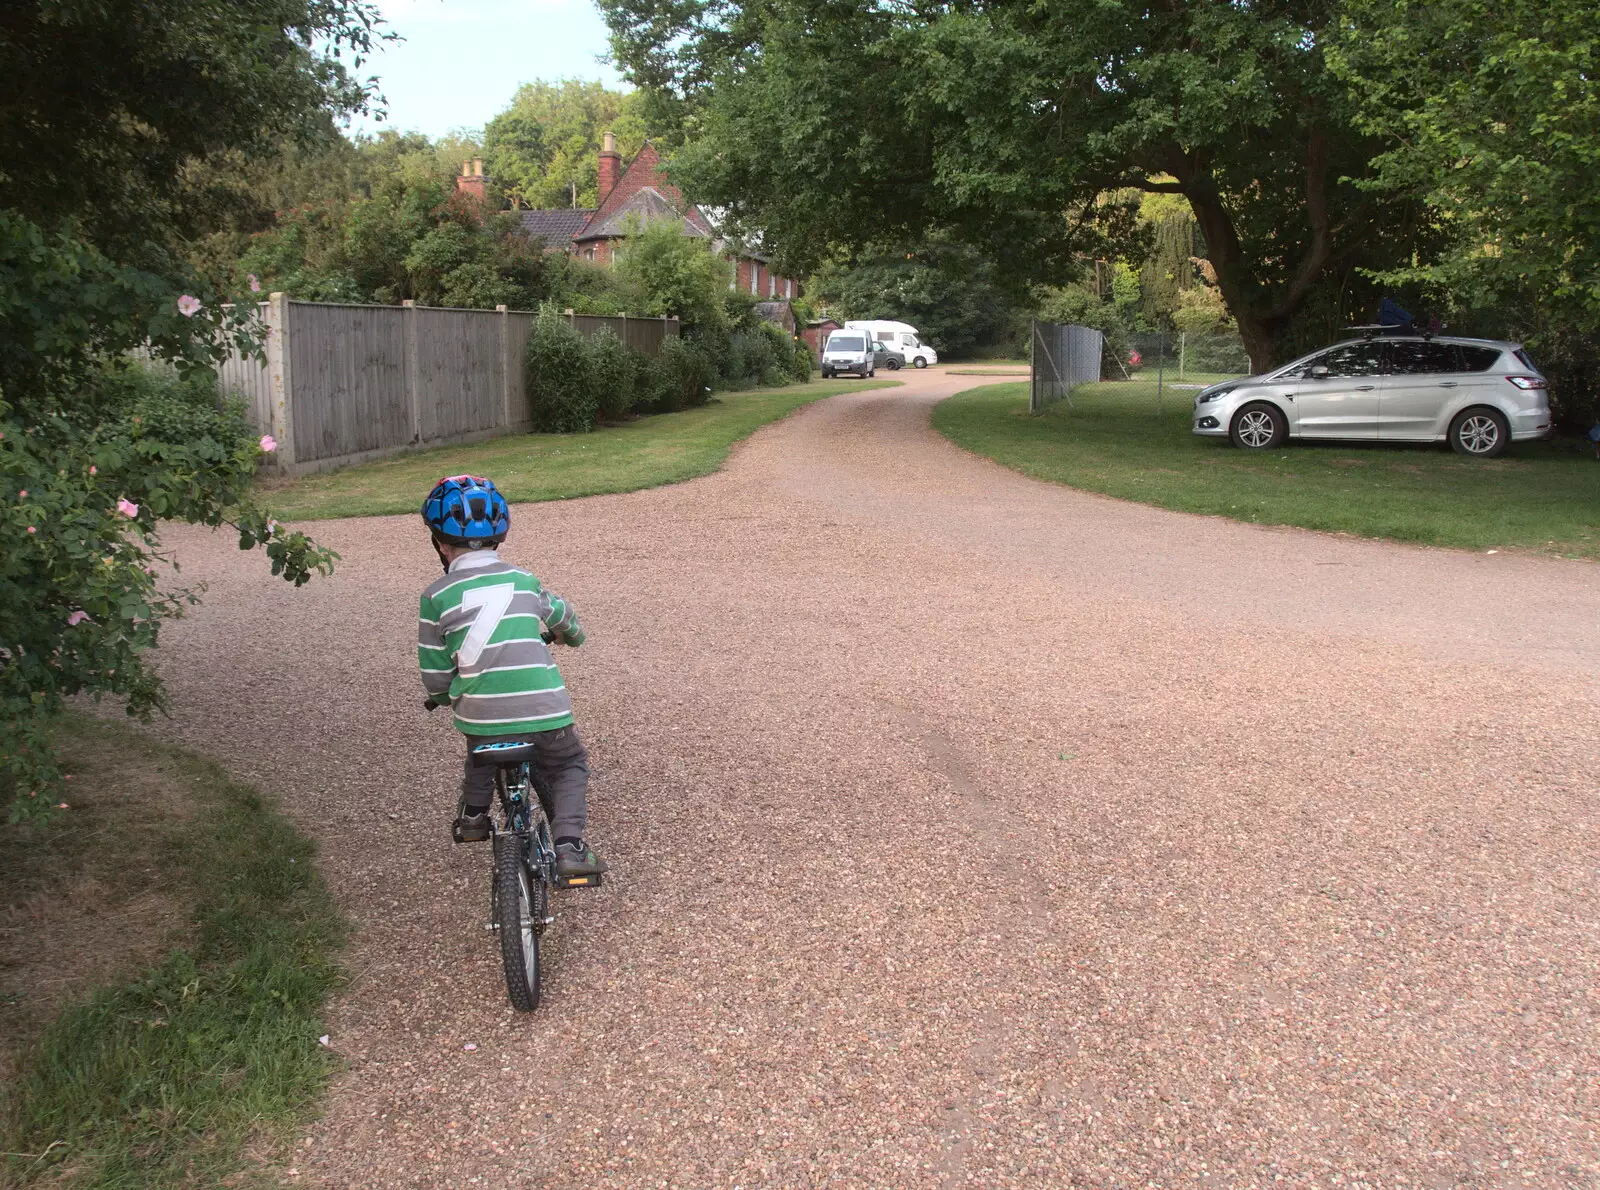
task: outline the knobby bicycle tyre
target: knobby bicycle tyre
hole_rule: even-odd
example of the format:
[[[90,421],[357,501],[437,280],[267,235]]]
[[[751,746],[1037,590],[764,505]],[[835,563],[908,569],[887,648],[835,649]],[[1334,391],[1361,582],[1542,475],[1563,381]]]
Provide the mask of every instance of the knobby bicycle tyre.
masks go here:
[[[531,874],[523,861],[521,841],[514,834],[503,833],[495,835],[494,848],[496,905],[504,971],[510,1003],[519,1011],[532,1012],[537,1008],[541,996],[540,942],[548,895],[543,882]]]

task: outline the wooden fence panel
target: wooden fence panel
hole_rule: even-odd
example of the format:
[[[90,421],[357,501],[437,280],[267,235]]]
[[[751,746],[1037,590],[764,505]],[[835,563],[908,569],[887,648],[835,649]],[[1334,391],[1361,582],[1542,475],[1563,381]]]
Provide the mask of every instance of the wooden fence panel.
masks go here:
[[[265,361],[236,353],[229,356],[218,368],[218,392],[225,397],[236,397],[244,401],[248,418],[252,426],[265,432],[270,428],[270,377]]]
[[[422,443],[431,443],[497,427],[503,422],[501,315],[470,310],[414,308],[414,313],[417,338],[415,377]]]
[[[526,385],[525,357],[527,344],[537,324],[537,315],[525,312],[509,312],[507,316],[506,343],[508,366],[512,369],[510,377],[511,394],[508,422],[511,427],[527,426],[531,417],[530,402]]]
[[[299,474],[388,456],[415,446],[471,441],[527,430],[531,421],[522,358],[538,317],[528,312],[297,303],[278,293],[263,308],[269,330],[265,343],[266,364],[236,356],[219,370],[219,391],[244,396],[255,425],[281,442],[273,463],[283,473]],[[608,327],[634,350],[657,356],[667,338],[679,335],[677,319],[583,316],[567,313],[568,320],[586,337]]]
[[[392,307],[331,305],[291,302],[288,333],[292,387],[293,458],[298,463],[337,459],[360,453],[407,445],[415,440],[404,375],[403,311]]]

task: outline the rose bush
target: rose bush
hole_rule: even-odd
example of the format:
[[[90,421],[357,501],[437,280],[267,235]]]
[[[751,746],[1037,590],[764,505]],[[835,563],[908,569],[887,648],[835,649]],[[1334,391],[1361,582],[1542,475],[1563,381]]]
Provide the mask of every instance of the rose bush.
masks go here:
[[[163,621],[182,614],[200,590],[178,584],[175,563],[161,548],[156,528],[161,520],[181,520],[236,529],[240,548],[264,547],[274,573],[298,585],[330,569],[337,556],[277,524],[251,500],[249,484],[268,444],[247,424],[239,407],[217,402],[212,364],[226,344],[252,345],[261,329],[248,321],[231,321],[222,299],[185,303],[161,277],[113,263],[69,235],[50,236],[26,221],[0,211],[0,801],[9,801],[12,820],[59,809],[59,772],[49,740],[50,721],[65,699],[79,694],[120,696],[130,714],[146,717],[163,706],[162,687],[146,661]],[[129,358],[136,347],[155,362]]]

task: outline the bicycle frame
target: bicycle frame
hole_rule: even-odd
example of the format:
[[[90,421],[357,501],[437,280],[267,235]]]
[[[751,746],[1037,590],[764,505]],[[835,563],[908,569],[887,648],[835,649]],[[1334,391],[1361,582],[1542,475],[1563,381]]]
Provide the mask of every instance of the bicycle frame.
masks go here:
[[[502,812],[502,823],[491,825],[492,834],[512,834],[519,842],[523,864],[532,876],[550,889],[556,885],[556,855],[544,796],[539,796],[530,763],[499,767],[496,774],[496,789]],[[491,929],[499,926],[497,905],[491,888]],[[547,916],[534,925],[540,934],[554,917]]]

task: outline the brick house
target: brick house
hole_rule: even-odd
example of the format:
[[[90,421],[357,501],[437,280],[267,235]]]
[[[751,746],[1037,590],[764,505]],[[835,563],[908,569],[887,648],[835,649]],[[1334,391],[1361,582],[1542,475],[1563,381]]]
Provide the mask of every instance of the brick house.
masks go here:
[[[561,251],[602,264],[611,264],[617,242],[626,236],[629,225],[671,220],[680,222],[684,236],[704,239],[734,266],[729,288],[748,292],[764,306],[763,317],[794,329],[793,315],[786,304],[801,293],[799,281],[775,273],[768,257],[721,240],[704,212],[686,199],[662,172],[660,155],[648,141],[624,170],[613,134],[607,132],[598,157],[598,206],[594,208],[563,208],[517,211],[523,235],[543,240],[547,251]],[[456,185],[460,191],[486,198],[487,180],[482,173],[481,159],[466,163]]]

